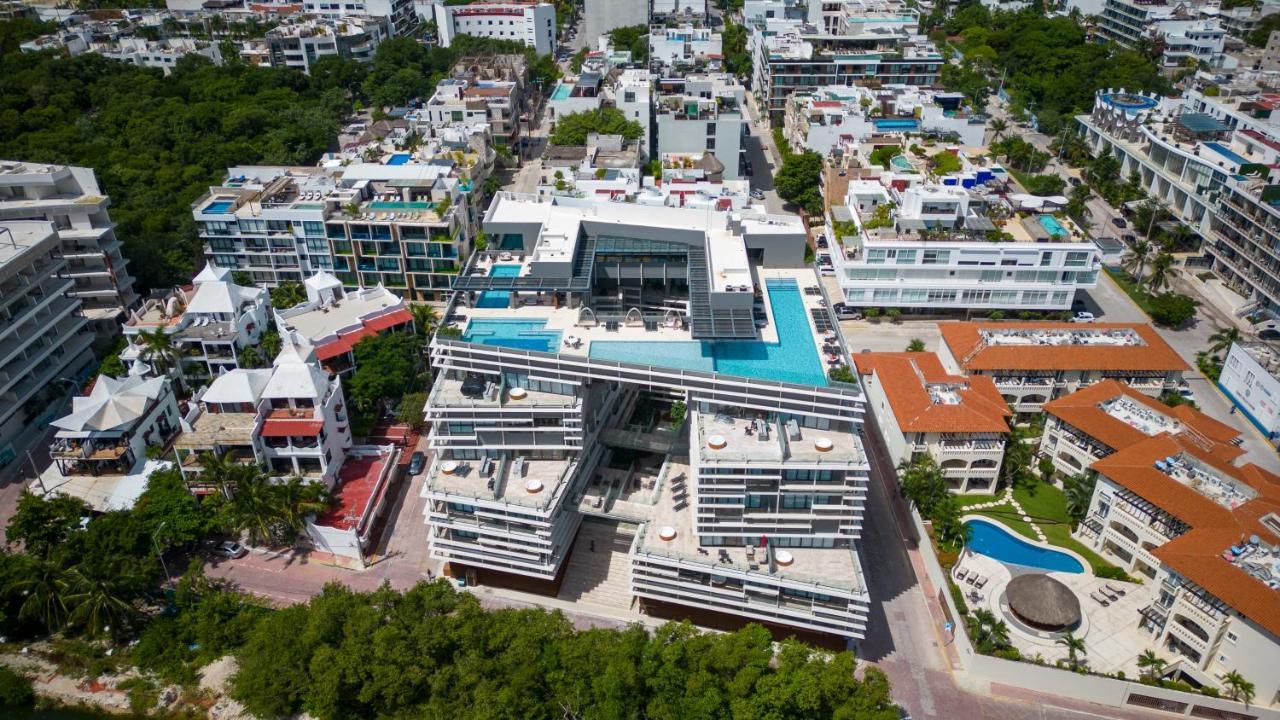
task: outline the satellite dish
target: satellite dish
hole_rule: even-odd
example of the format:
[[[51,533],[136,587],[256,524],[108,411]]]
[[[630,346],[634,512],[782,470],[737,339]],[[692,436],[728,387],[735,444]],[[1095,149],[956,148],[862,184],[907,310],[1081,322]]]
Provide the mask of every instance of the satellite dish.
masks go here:
[[[1251,544],[1256,545],[1260,544],[1260,538],[1256,533],[1250,536],[1249,540]]]

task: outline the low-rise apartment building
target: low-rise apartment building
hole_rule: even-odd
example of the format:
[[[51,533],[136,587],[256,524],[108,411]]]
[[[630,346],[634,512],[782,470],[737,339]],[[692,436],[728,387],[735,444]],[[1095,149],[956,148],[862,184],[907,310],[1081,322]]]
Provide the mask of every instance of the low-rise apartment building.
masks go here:
[[[1064,477],[1086,473],[1094,462],[1160,434],[1183,437],[1225,462],[1234,462],[1244,451],[1237,446],[1240,432],[1186,405],[1171,407],[1120,382],[1106,379],[1044,404],[1045,422],[1039,454],[1053,461],[1055,474]]]
[[[555,50],[556,22],[555,5],[547,2],[494,2],[488,1],[463,4],[450,4],[437,0],[432,7],[432,15],[436,25],[439,42],[442,47],[450,47],[457,35],[467,35],[519,42],[533,49],[538,54],[550,54]]]
[[[678,76],[693,69],[719,70],[723,60],[723,46],[721,34],[709,28],[686,23],[675,27],[657,26],[651,27],[648,38],[650,66],[661,71],[664,76]]]
[[[89,52],[94,52],[109,58],[119,60],[140,66],[162,69],[166,75],[170,74],[178,61],[186,55],[200,55],[219,65],[224,61],[217,43],[189,38],[178,37],[154,41],[139,37],[128,37],[112,42],[95,42],[90,44]]]
[[[1157,591],[1154,602],[1142,609],[1142,627],[1151,634],[1150,645],[1174,656],[1166,671],[1201,686],[1223,687],[1223,675],[1235,671],[1254,685],[1256,704],[1269,705],[1280,701],[1280,676],[1273,670],[1280,661],[1280,494],[1280,478],[1252,464],[1234,467],[1187,436],[1161,433],[1092,463],[1098,477],[1087,515],[1075,534],[1081,541],[1127,571],[1136,574]]]
[[[672,79],[662,78],[655,82],[654,113],[656,118],[657,152],[659,157],[674,153],[712,153],[723,165],[722,177],[733,180],[745,177],[746,139],[749,120],[745,106],[745,89],[728,74],[701,74]]]
[[[846,143],[863,143],[875,135],[915,132],[936,134],[964,146],[982,146],[986,130],[986,117],[965,111],[963,94],[932,91],[913,86],[883,85],[878,88],[837,86],[816,89],[810,92],[796,92],[790,96],[786,105],[784,135],[793,147],[809,149],[826,157]]]
[[[566,560],[586,523],[616,522],[619,537],[605,551],[627,555],[603,582],[646,610],[691,608],[856,639],[865,635],[869,599],[857,551],[869,466],[859,438],[863,397],[858,386],[828,380],[821,351],[834,352],[828,311],[819,304],[818,279],[804,263],[805,231],[797,219],[745,210],[722,211],[501,193],[485,215],[490,251],[476,255],[456,284],[445,326],[430,345],[437,376],[425,407],[434,457],[424,485],[432,555],[448,562],[448,571],[485,583],[515,576],[548,584],[575,582]]]
[[[279,25],[268,31],[263,38],[243,42],[241,56],[253,64],[270,67],[286,67],[309,73],[312,65],[322,57],[334,56],[366,63],[372,62],[377,46],[392,35],[388,18],[358,17],[345,17],[337,19],[308,18]]]
[[[1223,363],[1223,367],[1217,382],[1218,386],[1254,426],[1274,445],[1280,437],[1280,348],[1265,342],[1240,342],[1232,345]]]
[[[1101,267],[1100,250],[1068,219],[1042,212],[1023,216],[1006,199],[985,190],[982,185],[997,178],[992,169],[978,168],[967,176],[946,177],[939,183],[918,181],[919,175],[901,176],[894,171],[874,180],[849,181],[845,206],[833,206],[827,231],[833,266],[846,304],[860,307],[920,309],[933,313],[946,309],[1070,310],[1078,289],[1095,287]]]
[[[441,81],[436,87],[435,92],[418,114],[422,120],[434,127],[459,124],[488,123],[493,143],[511,150],[515,149],[520,145],[522,134],[522,116],[524,112],[524,86],[520,81],[506,80],[475,80],[454,78]]]
[[[339,2],[332,0],[302,0],[302,13],[307,16],[319,17],[331,20],[339,20],[346,17],[356,17],[387,20],[392,36],[411,36],[417,34],[420,28],[420,20],[414,6],[414,0],[343,0]]]
[[[854,360],[880,433],[895,467],[926,454],[936,462],[944,474],[950,490],[957,493],[990,493],[994,491],[1002,462],[1012,414],[990,377],[979,375],[964,377],[947,373],[936,354],[928,352],[881,352],[856,354]]]
[[[484,175],[477,170],[490,166],[493,159],[464,148],[430,145],[436,150],[390,151],[374,162],[335,158],[315,168],[231,167],[226,180],[193,203],[192,210],[205,245],[206,258],[220,267],[246,271],[257,284],[272,286],[287,280],[300,281],[320,271],[330,272],[348,287],[385,286],[410,299],[425,301],[443,299],[472,246],[476,211],[472,204]]]
[[[784,121],[787,98],[794,92],[829,86],[900,84],[922,86],[937,85],[943,60],[936,47],[923,36],[915,34],[914,22],[903,23],[898,13],[872,16],[843,34],[831,34],[814,25],[790,20],[767,20],[753,28],[749,40],[753,64],[753,90],[763,112],[768,112],[771,121],[781,126]]]
[[[962,371],[965,375],[990,375],[1008,405],[1022,418],[1039,414],[1047,402],[1103,380],[1117,380],[1152,398],[1177,388],[1183,373],[1190,368],[1150,325],[1118,323],[1077,324],[1050,322],[941,322],[939,326],[942,337],[939,353],[946,367]]]
[[[127,270],[128,259],[121,254],[122,243],[115,237],[114,226],[107,212],[111,199],[102,193],[93,170],[72,166],[0,161],[0,220],[42,220],[53,224],[62,243],[60,253],[66,264],[60,272],[74,282],[67,295],[79,300],[83,314],[101,342],[114,336],[123,313],[137,301],[133,286],[134,280]]]
[[[53,413],[51,403],[69,384],[74,387],[93,362],[91,346],[94,337],[82,312],[80,299],[67,294],[75,283],[64,274],[67,263],[62,254],[63,243],[52,223],[44,221],[0,221],[0,466],[19,461],[15,443],[29,433],[33,422]]]
[[[274,312],[275,325],[283,332],[294,333],[314,349],[315,359],[333,374],[344,374],[354,369],[354,348],[362,339],[385,332],[414,331],[414,320],[406,301],[380,285],[347,292],[336,277],[328,273],[320,272],[304,281],[307,301],[292,308],[277,308]]]
[[[121,359],[134,365],[137,372],[142,373],[152,364],[169,360],[150,357],[142,334],[161,332],[173,336],[172,342],[180,356],[182,374],[189,379],[213,378],[225,371],[239,367],[243,351],[257,346],[268,327],[269,293],[265,288],[239,286],[231,278],[231,270],[209,264],[195,277],[191,289],[176,288],[169,294],[148,299],[130,313],[122,328],[128,344],[120,354]],[[257,357],[255,364],[266,362],[266,358]]]
[[[640,145],[635,141],[624,141],[621,135],[603,136],[590,134],[585,147],[549,146],[544,154],[538,194],[547,195],[559,194],[580,197],[633,198],[639,192],[642,178]]]
[[[89,394],[72,398],[71,413],[50,423],[57,429],[48,451],[52,462],[36,481],[43,494],[59,494],[81,499],[97,512],[131,508],[146,487],[147,477],[163,463],[148,459],[146,451],[151,446],[166,447],[180,428],[180,414],[169,378],[131,375],[121,379],[100,375]]]
[[[1164,0],[1106,0],[1095,31],[1098,36],[1131,49],[1143,42],[1150,42],[1159,52],[1162,65],[1169,68],[1184,67],[1188,60],[1215,68],[1232,68],[1231,57],[1223,53],[1227,31],[1215,12],[1211,15],[1202,12],[1202,6],[1179,3],[1170,4]]]

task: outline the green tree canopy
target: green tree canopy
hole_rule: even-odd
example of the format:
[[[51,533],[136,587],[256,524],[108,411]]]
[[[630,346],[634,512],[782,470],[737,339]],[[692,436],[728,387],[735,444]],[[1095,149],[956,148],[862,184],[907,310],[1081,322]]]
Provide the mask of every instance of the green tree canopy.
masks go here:
[[[551,138],[551,144],[567,146],[581,146],[586,144],[588,135],[592,133],[610,135],[621,135],[628,140],[638,139],[643,131],[638,123],[628,120],[621,111],[611,107],[603,107],[596,110],[573,113],[559,117],[556,121],[556,126]]]
[[[639,63],[647,63],[649,58],[649,49],[648,26],[643,24],[632,26],[620,27],[609,32],[609,37],[614,48],[631,52],[633,61]]]
[[[819,188],[823,162],[822,157],[813,151],[807,151],[803,153],[790,155],[784,162],[774,179],[776,189],[780,197],[800,207],[807,213],[814,214],[821,213],[823,209],[823,199]]]

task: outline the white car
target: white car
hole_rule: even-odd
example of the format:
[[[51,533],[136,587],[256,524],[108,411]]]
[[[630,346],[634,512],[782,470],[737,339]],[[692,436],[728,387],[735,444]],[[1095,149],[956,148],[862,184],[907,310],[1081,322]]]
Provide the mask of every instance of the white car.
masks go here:
[[[1077,323],[1092,323],[1096,319],[1093,313],[1085,311],[1081,311],[1076,313],[1070,322]]]

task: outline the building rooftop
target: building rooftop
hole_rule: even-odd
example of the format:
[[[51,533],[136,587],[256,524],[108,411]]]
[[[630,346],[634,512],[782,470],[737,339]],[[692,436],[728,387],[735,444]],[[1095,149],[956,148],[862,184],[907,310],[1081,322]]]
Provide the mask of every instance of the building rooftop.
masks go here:
[[[1184,371],[1191,368],[1149,324],[1105,323],[1081,324],[1054,322],[941,322],[939,326],[943,341],[957,362],[968,371],[1031,370],[1166,371]]]
[[[672,478],[688,478],[688,466],[672,461],[652,509],[650,519],[636,538],[636,549],[642,552],[685,560],[715,568],[719,567],[750,573],[756,573],[813,585],[816,592],[821,593],[821,588],[830,588],[850,593],[867,592],[856,550],[849,548],[784,548],[794,559],[789,565],[778,564],[765,549],[754,545],[747,547],[731,547],[703,546],[693,528],[694,511],[687,500],[677,499],[672,489]]]
[[[322,301],[312,300],[292,308],[276,311],[276,322],[282,331],[294,331],[315,347],[316,358],[325,360],[351,351],[355,344],[364,338],[387,329],[412,322],[413,318],[402,298],[379,285],[374,287],[350,292],[336,298]]]
[[[450,494],[468,498],[513,504],[543,510],[549,507],[554,499],[567,489],[567,481],[572,475],[577,463],[576,459],[545,459],[529,457],[516,452],[487,464],[482,461],[460,461],[438,460],[433,463],[426,484],[433,492]]]
[[[699,446],[699,460],[704,465],[725,464],[729,465],[759,463],[803,462],[808,461],[834,465],[847,464],[861,465],[867,461],[859,438],[855,433],[835,429],[819,430],[763,420],[755,417],[735,417],[723,412],[711,413],[691,412],[691,417]]]
[[[1275,635],[1280,635],[1280,558],[1280,509],[1280,477],[1251,464],[1236,468],[1203,451],[1183,437],[1164,434],[1145,440],[1094,463],[1091,468],[1189,526],[1189,531],[1150,551],[1169,567]]]
[[[4,272],[5,266],[12,263],[15,268],[25,263],[24,256],[32,257],[58,247],[58,237],[51,222],[39,221],[0,221],[0,273]]]
[[[121,380],[101,374],[88,395],[73,397],[71,413],[50,423],[59,429],[58,438],[73,438],[88,437],[95,433],[116,433],[129,431],[146,413],[153,402],[169,392],[168,379],[161,377],[147,379],[133,374]]]
[[[1009,433],[1008,419],[1012,414],[990,376],[952,376],[946,372],[936,354],[927,352],[880,353],[863,353],[853,356],[858,372],[864,375],[875,375],[884,391],[898,425],[903,432],[946,433]]]
[[[1181,435],[1224,462],[1232,462],[1245,452],[1233,443],[1239,436],[1239,431],[1185,404],[1172,408],[1118,381],[1105,380],[1044,404],[1044,411],[1060,419],[1114,450],[1123,449],[1159,434]]]

